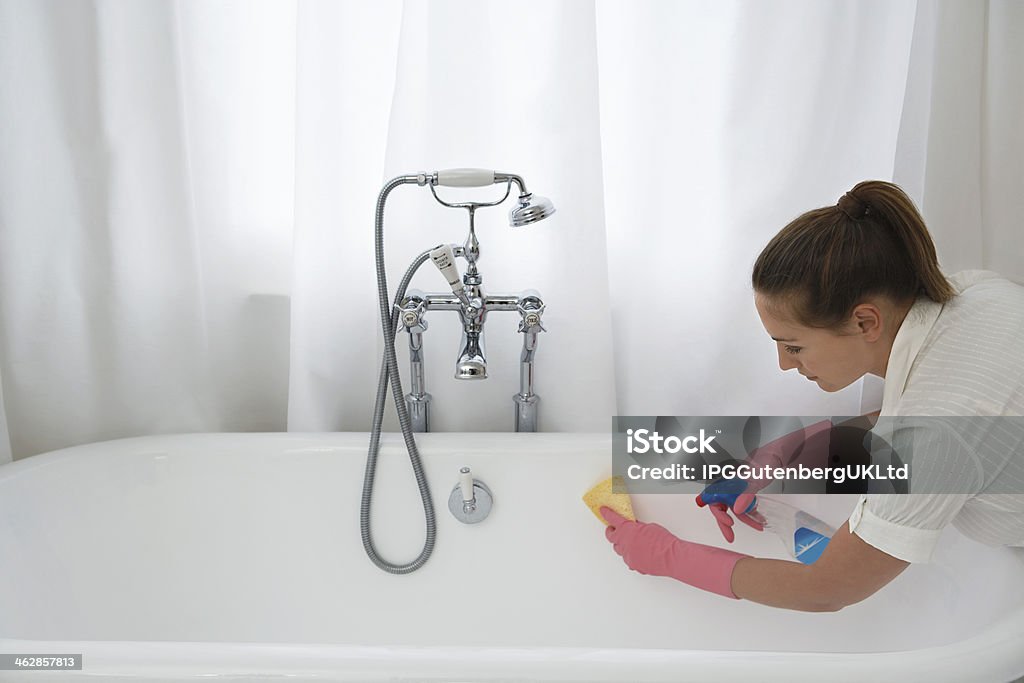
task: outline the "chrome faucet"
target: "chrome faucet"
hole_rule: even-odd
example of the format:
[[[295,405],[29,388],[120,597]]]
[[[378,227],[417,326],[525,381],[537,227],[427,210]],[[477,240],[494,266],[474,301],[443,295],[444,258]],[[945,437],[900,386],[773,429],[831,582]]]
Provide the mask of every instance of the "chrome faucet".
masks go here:
[[[456,366],[456,377],[476,379],[486,378],[486,359],[483,348],[483,328],[489,310],[519,311],[523,318],[520,330],[524,335],[520,391],[516,398],[516,431],[533,431],[537,429],[536,406],[538,399],[533,392],[533,360],[544,304],[535,292],[518,295],[486,296],[481,287],[482,279],[476,265],[480,250],[473,223],[476,208],[496,205],[509,196],[513,182],[520,188],[517,204],[509,213],[509,223],[514,227],[530,224],[551,215],[555,211],[550,201],[530,194],[519,176],[478,169],[459,169],[394,177],[385,183],[377,198],[374,226],[374,248],[381,330],[385,344],[375,400],[360,507],[360,534],[367,556],[379,568],[393,574],[406,574],[423,567],[433,552],[437,530],[432,495],[413,432],[428,430],[430,397],[424,386],[423,333],[428,329],[424,314],[431,309],[459,311],[463,327],[463,340]],[[399,565],[383,558],[373,544],[370,514],[384,412],[389,384],[393,391],[398,419],[423,506],[426,531],[422,552],[411,562]],[[436,199],[446,206],[466,208],[470,211],[470,235],[463,246],[444,245],[418,254],[400,281],[393,301],[389,298],[384,255],[384,222],[387,196],[399,186],[416,184],[421,187],[429,184]],[[449,498],[450,509],[457,518],[470,524],[486,517],[492,499],[485,485],[474,479],[468,467],[460,471],[460,484]],[[438,198],[434,186],[474,187],[506,183],[506,194],[499,202],[451,204]],[[432,260],[450,284],[452,294],[426,294],[407,289],[413,276],[427,260]],[[399,321],[409,334],[410,361],[412,366],[412,392],[402,402],[402,381],[395,351],[395,339]],[[460,279],[455,263],[456,253],[468,262],[466,277]]]
[[[483,328],[490,311],[512,311],[520,313],[519,333],[524,334],[520,373],[520,391],[514,395],[515,431],[530,432],[538,429],[537,408],[539,397],[534,391],[534,358],[537,346],[537,335],[546,329],[540,324],[545,306],[536,290],[527,290],[519,294],[487,295],[483,289],[483,279],[477,264],[480,257],[480,245],[475,232],[475,213],[478,208],[496,206],[508,197],[514,182],[520,189],[517,204],[509,213],[510,226],[517,227],[533,223],[551,215],[555,210],[550,201],[528,192],[520,176],[478,169],[455,169],[421,176],[421,185],[428,184],[436,200],[446,207],[467,209],[469,213],[469,233],[463,245],[440,245],[430,252],[431,259],[445,277],[452,289],[452,293],[426,293],[410,289],[400,303],[400,319],[409,335],[411,374],[411,390],[406,399],[413,432],[429,432],[429,407],[431,398],[425,389],[423,367],[423,333],[427,328],[425,313],[431,310],[450,310],[458,312],[462,330],[460,347],[456,360],[454,377],[461,380],[481,380],[487,378],[487,362]],[[498,201],[452,203],[438,197],[435,187],[439,185],[468,187],[488,185],[506,183],[506,194]],[[467,263],[466,273],[461,279],[454,261],[461,256]]]
[[[522,317],[519,327],[519,332],[524,334],[523,346],[520,369],[520,392],[514,396],[516,411],[516,431],[533,432],[537,430],[537,406],[540,398],[533,392],[533,381],[534,359],[537,343],[537,335],[546,329],[541,325],[541,317],[545,306],[538,293],[532,290],[522,294],[517,309]]]

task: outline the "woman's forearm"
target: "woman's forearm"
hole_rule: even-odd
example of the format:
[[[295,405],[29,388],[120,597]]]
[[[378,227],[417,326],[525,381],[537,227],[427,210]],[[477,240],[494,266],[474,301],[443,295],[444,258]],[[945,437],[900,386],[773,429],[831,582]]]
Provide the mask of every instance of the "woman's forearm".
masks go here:
[[[836,611],[843,606],[827,585],[823,585],[814,576],[812,566],[790,561],[749,557],[737,561],[733,572],[731,587],[737,597],[773,607],[813,612]]]
[[[798,562],[748,557],[741,559],[735,564],[731,578],[731,589],[737,597],[775,607],[805,611],[835,611],[869,597],[900,574],[910,564],[874,548],[849,531],[849,523],[844,523],[832,537],[826,549],[814,564],[805,565]]]

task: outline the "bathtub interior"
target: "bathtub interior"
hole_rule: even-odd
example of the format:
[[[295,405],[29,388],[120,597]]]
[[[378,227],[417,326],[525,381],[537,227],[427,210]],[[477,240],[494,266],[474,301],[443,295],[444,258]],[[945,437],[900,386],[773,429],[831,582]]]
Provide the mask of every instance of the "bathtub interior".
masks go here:
[[[430,434],[418,436],[436,509],[438,534],[433,556],[423,569],[405,576],[387,575],[365,557],[359,533],[358,516],[367,434],[156,436],[83,446],[29,458],[0,468],[0,557],[8,558],[0,589],[0,638],[45,641],[166,641],[434,646],[562,647],[823,652],[871,652],[909,650],[963,640],[1024,605],[1021,559],[1005,549],[987,548],[948,529],[931,564],[913,566],[870,599],[835,613],[800,613],[720,598],[670,580],[631,573],[613,552],[580,495],[610,471],[610,440],[604,435],[536,434]],[[420,552],[424,515],[400,435],[384,437],[373,509],[373,532],[378,550],[391,561],[407,561]],[[649,494],[634,497],[637,514],[693,541],[725,545],[708,513],[693,506],[692,497]],[[468,465],[495,493],[492,515],[478,526],[458,523],[446,509],[459,466]],[[838,528],[852,507],[854,497],[804,497],[791,499]],[[764,557],[787,558],[779,540],[737,525],[736,550]]]

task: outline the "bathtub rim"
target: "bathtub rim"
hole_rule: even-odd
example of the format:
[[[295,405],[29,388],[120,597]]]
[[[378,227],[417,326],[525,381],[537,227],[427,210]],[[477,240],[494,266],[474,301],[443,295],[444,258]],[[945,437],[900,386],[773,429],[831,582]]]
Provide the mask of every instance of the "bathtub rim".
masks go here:
[[[267,438],[287,440],[307,439],[321,441],[328,439],[354,439],[360,437],[364,439],[361,443],[362,450],[368,454],[370,431],[270,431],[260,432],[238,431],[218,432],[173,432],[120,437],[104,440],[71,445],[31,455],[0,464],[0,482],[22,471],[69,457],[85,457],[80,452],[108,446],[122,448],[130,446],[132,442],[201,440],[213,443],[222,440]],[[448,438],[467,438],[490,439],[496,437],[507,438],[511,441],[535,439],[572,440],[585,440],[589,443],[600,442],[611,448],[612,436],[610,432],[432,432],[415,434],[418,447],[422,438],[427,449],[436,447],[433,441],[443,441]],[[380,439],[380,449],[396,447],[405,450],[403,434],[399,431],[382,431]],[[350,448],[353,444],[346,443],[327,446],[331,448]],[[309,444],[308,448],[325,448],[323,443],[317,445]]]
[[[843,673],[841,680],[883,675],[883,681],[928,676],[929,681],[996,680],[1010,681],[1024,675],[1024,610],[995,621],[981,633],[954,643],[906,651],[849,653],[587,648],[550,647],[532,648],[426,646],[416,647],[266,643],[126,641],[44,641],[0,639],[0,651],[11,653],[46,653],[83,654],[83,671],[66,672],[76,677],[134,676],[142,680],[172,676],[182,679],[276,676],[288,674],[311,680],[360,681],[385,681],[408,677],[414,680],[441,680],[453,677],[481,681],[507,681],[510,677],[527,681],[655,681],[704,680],[725,675],[744,675],[755,681],[772,675],[788,681],[819,681],[823,673],[818,664]],[[992,665],[991,671],[983,668],[982,662]]]

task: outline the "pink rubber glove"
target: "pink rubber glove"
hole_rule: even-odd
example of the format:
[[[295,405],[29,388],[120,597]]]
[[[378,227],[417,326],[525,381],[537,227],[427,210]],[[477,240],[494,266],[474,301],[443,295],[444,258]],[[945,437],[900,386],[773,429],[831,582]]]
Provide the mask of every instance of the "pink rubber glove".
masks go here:
[[[753,450],[745,462],[755,468],[768,467],[772,468],[786,466],[795,463],[802,463],[809,467],[824,467],[828,462],[829,434],[834,425],[830,420],[825,420],[797,430]],[[720,502],[707,505],[727,543],[734,542],[733,520],[729,513],[730,508],[735,517],[757,531],[763,531],[765,520],[755,509],[747,511],[755,500],[758,492],[772,483],[771,478],[746,479],[746,486],[729,507]],[[700,494],[696,502],[699,507],[705,506]]]
[[[736,563],[739,559],[750,556],[719,548],[685,541],[676,537],[660,525],[627,520],[608,507],[602,507],[599,512],[609,524],[606,528],[606,537],[613,545],[614,549],[631,569],[642,574],[669,577],[698,588],[734,599],[738,599],[731,589],[731,577]]]
[[[746,510],[751,502],[755,502],[756,494],[748,489],[737,497],[732,510],[735,517],[757,531],[763,531],[765,524],[764,518],[757,512],[756,507],[748,513],[741,513],[736,510]],[[728,512],[729,508],[723,503],[715,503],[707,506],[714,517],[725,540],[729,543],[734,542],[735,535],[733,528],[734,521]],[[703,507],[699,495],[697,501],[698,506]]]

